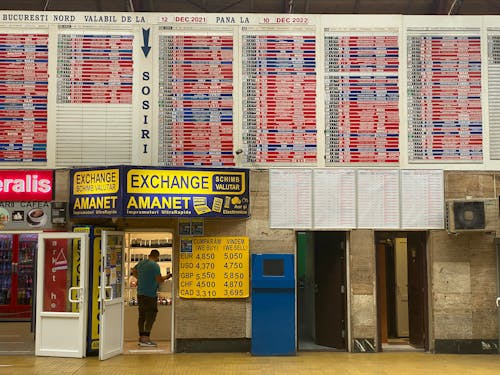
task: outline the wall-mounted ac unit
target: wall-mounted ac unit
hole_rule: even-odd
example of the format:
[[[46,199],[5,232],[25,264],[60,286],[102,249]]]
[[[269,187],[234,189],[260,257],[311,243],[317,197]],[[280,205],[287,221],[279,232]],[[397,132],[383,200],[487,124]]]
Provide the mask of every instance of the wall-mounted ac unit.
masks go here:
[[[477,231],[492,232],[496,231],[499,212],[497,199],[469,199],[465,200],[446,200],[446,218],[447,230],[452,233],[467,231]]]

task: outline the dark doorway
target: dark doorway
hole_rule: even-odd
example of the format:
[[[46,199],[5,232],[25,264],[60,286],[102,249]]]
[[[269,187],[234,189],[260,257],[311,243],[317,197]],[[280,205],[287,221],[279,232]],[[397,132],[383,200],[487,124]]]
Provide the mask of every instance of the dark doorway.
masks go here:
[[[378,351],[420,349],[428,350],[427,258],[426,253],[426,232],[377,232],[376,238],[377,296],[378,334]]]
[[[347,323],[346,318],[346,232],[328,232],[298,232],[297,276],[298,288],[297,296],[298,316],[298,338],[299,350],[346,350],[347,337],[346,328]]]

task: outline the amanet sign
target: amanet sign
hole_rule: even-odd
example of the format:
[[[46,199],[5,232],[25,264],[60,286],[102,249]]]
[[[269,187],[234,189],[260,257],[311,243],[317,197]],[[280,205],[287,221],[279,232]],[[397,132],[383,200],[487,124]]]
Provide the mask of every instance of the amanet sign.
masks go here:
[[[200,169],[156,168],[124,166],[101,169],[72,170],[71,181],[70,213],[72,217],[147,217],[156,216],[179,217],[249,217],[248,169]]]
[[[112,167],[114,168],[96,169],[72,170],[70,174],[70,214],[74,217],[118,217],[122,215],[120,200],[121,196],[120,184],[121,167]]]

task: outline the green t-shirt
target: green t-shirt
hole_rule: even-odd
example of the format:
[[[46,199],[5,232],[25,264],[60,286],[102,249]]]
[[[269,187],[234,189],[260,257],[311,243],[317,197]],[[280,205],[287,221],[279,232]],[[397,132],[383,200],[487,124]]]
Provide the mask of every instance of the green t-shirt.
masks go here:
[[[151,260],[147,259],[139,262],[136,266],[138,273],[138,280],[137,295],[143,295],[153,297],[157,296],[158,283],[156,277],[161,275],[160,267],[157,263]]]

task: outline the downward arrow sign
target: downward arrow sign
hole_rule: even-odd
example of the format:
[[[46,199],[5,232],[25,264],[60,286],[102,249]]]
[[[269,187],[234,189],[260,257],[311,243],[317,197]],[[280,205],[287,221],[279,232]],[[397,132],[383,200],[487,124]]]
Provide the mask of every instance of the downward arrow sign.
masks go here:
[[[141,48],[145,56],[146,57],[147,57],[151,49],[151,48],[149,45],[149,41],[150,29],[144,29],[143,27],[142,31],[143,35],[143,45]]]

